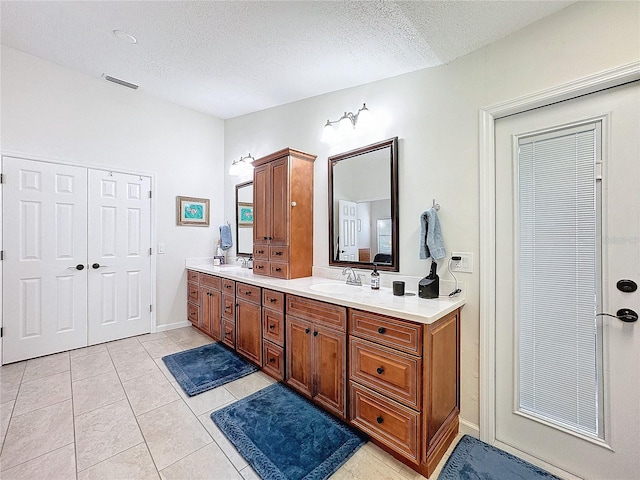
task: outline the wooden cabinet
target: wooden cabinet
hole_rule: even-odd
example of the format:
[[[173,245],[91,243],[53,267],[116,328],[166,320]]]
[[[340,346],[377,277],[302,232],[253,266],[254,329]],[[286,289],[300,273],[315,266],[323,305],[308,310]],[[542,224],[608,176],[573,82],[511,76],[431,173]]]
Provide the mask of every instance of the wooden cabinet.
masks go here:
[[[261,292],[259,287],[238,283],[236,285],[236,329],[235,333],[236,341],[236,351],[251,361],[262,367],[262,323],[261,308],[260,304],[261,300]]]
[[[188,270],[188,320],[197,328],[206,333],[216,340],[220,340],[221,299],[220,284],[220,278]]]
[[[279,292],[267,289],[263,289],[262,298],[262,322],[263,344],[263,367],[264,371],[275,378],[280,381],[284,380],[285,367],[284,348],[285,343],[284,294]]]
[[[254,161],[254,245],[253,249],[254,261],[254,273],[286,279],[310,276],[312,272],[313,252],[313,164],[316,156],[288,148]]]
[[[373,441],[425,476],[430,476],[458,431],[459,395],[459,311],[455,311],[432,324],[423,325],[369,312],[349,308],[349,346],[350,350],[349,391],[350,398],[349,419],[351,424],[369,434]]]
[[[287,295],[286,308],[286,383],[304,395],[312,399],[332,413],[342,418],[346,418],[346,308],[291,295]]]

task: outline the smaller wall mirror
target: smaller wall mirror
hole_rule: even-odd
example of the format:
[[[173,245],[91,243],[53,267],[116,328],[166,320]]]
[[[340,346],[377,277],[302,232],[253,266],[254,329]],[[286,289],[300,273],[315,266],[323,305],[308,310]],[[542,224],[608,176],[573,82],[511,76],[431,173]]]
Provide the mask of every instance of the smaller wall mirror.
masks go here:
[[[397,161],[398,139],[394,138],[329,157],[328,193],[329,199],[329,264],[335,266],[351,266],[355,268],[373,268],[374,262],[379,270],[399,271],[398,229],[398,186]]]
[[[253,251],[253,182],[250,181],[236,185],[236,224],[237,256],[251,256]]]

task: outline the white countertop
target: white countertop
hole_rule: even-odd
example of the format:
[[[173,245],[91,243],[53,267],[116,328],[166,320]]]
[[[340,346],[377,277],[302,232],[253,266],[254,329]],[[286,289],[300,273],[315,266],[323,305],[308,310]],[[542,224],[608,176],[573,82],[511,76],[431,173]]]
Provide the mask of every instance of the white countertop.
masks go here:
[[[328,278],[314,276],[290,280],[285,280],[254,274],[252,270],[233,265],[216,266],[203,263],[186,261],[186,268],[203,273],[211,274],[225,278],[304,297],[348,307],[357,308],[424,324],[430,324],[465,304],[465,298],[461,296],[451,298],[447,296],[436,299],[421,299],[417,295],[409,296],[394,296],[390,287],[382,287],[378,290],[372,290],[368,285],[351,289],[344,293],[327,293],[315,290],[311,287],[323,284],[331,284],[344,283]]]

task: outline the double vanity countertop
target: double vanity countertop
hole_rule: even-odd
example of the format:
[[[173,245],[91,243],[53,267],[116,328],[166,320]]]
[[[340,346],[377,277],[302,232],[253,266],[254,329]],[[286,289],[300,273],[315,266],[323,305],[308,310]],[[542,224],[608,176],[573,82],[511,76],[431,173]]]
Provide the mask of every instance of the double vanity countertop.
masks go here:
[[[416,295],[394,296],[390,287],[382,287],[378,290],[372,290],[368,285],[358,286],[347,285],[342,281],[316,276],[285,280],[254,274],[253,270],[234,265],[215,266],[208,263],[186,261],[186,268],[202,273],[215,275],[224,278],[303,297],[353,308],[361,309],[381,314],[425,324],[430,324],[464,305],[466,300],[462,295],[451,298],[447,296],[434,299],[422,299]]]

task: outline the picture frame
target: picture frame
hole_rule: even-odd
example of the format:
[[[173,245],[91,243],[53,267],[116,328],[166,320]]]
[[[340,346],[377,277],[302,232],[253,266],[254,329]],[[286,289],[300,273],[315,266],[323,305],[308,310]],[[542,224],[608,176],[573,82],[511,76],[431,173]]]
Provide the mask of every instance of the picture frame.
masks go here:
[[[188,226],[203,226],[208,227],[210,224],[210,211],[209,204],[210,200],[205,198],[188,197],[182,196],[176,196],[176,215],[177,225]]]
[[[242,202],[238,202],[237,206],[238,210],[237,214],[238,222],[238,227],[244,228],[253,227],[253,203]]]

